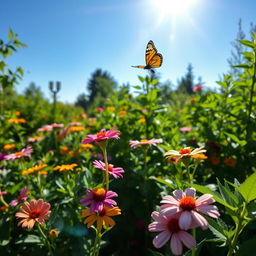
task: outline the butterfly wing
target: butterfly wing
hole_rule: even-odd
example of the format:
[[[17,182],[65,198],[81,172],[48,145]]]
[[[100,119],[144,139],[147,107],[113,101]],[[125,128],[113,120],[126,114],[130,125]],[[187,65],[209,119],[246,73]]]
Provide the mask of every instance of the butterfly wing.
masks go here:
[[[131,66],[135,68],[140,68],[144,69],[145,67],[146,66],[142,66],[138,65],[140,66]]]
[[[150,60],[148,64],[151,68],[157,68],[161,66],[162,64],[163,59],[162,54],[158,53],[156,53]]]
[[[157,49],[156,49],[154,44],[152,40],[150,40],[147,45],[146,50],[146,55],[145,57],[146,61],[146,65],[148,65],[153,56],[157,54]]]

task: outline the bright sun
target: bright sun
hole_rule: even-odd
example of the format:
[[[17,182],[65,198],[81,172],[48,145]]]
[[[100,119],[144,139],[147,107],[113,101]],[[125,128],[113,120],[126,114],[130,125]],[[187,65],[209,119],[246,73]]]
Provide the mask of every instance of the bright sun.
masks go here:
[[[159,14],[163,20],[165,18],[168,16],[179,16],[187,13],[191,8],[198,0],[152,0],[152,4],[154,9],[158,10]]]

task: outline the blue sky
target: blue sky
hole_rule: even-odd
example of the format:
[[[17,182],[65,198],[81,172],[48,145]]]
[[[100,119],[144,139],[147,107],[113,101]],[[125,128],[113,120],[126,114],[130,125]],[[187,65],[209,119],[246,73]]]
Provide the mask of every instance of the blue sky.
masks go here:
[[[256,23],[256,0],[184,0],[183,11],[175,11],[182,0],[169,0],[169,6],[166,0],[61,0],[45,0],[41,1],[27,0],[2,0],[0,11],[0,38],[6,38],[8,28],[11,28],[28,47],[22,49],[6,60],[10,67],[22,66],[25,71],[24,78],[16,88],[21,93],[29,83],[33,81],[42,88],[45,96],[49,97],[48,82],[58,80],[62,82],[62,88],[59,94],[59,100],[66,102],[74,102],[78,94],[85,92],[86,84],[93,71],[98,68],[109,71],[119,84],[128,83],[135,86],[139,83],[137,75],[146,75],[147,71],[132,68],[131,65],[144,65],[145,46],[149,40],[153,40],[158,50],[163,56],[163,65],[158,70],[161,76],[161,82],[168,80],[174,83],[185,73],[188,63],[193,63],[195,77],[202,76],[205,86],[212,87],[216,86],[215,82],[219,76],[228,70],[227,60],[230,56],[231,46],[230,42],[236,38],[238,19],[242,18],[244,31],[248,34],[250,22]]]

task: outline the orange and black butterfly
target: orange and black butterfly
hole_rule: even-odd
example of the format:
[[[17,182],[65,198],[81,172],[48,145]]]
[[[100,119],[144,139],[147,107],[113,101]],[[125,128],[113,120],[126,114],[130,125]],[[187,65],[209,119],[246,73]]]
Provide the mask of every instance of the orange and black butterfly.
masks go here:
[[[157,54],[157,49],[156,49],[154,44],[152,40],[150,40],[147,45],[146,50],[146,56],[145,54],[146,62],[146,66],[133,66],[131,67],[147,69],[154,73],[154,70],[151,68],[157,68],[161,66],[162,64],[163,59],[162,54],[158,53]]]

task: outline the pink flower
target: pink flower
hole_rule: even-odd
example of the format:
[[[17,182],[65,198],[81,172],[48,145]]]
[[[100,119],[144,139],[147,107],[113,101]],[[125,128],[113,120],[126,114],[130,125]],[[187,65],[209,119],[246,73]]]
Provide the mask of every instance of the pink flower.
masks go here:
[[[1,191],[0,189],[0,196],[6,195],[8,193],[5,191]]]
[[[179,225],[182,229],[186,230],[190,228],[193,221],[204,230],[208,228],[208,224],[207,220],[203,217],[201,213],[205,214],[213,218],[218,218],[220,215],[218,209],[215,205],[210,205],[215,201],[210,194],[205,194],[196,199],[195,198],[196,190],[193,188],[187,188],[184,192],[180,190],[176,190],[173,192],[173,196],[168,195],[164,197],[160,203],[162,203],[161,210],[161,215],[169,217],[177,213],[181,213],[179,220]]]
[[[200,90],[204,87],[200,84],[196,85],[195,87],[193,87],[192,91],[193,89],[193,92],[201,91]]]
[[[54,128],[50,125],[46,125],[42,127],[37,129],[37,131],[42,132],[46,132],[54,130],[52,129]]]
[[[0,153],[0,161],[2,161],[6,159],[4,158],[8,155],[5,153]]]
[[[97,108],[98,113],[99,112],[103,112],[104,110],[105,109],[98,107],[100,108]]]
[[[192,130],[192,127],[181,127],[179,130],[183,132],[188,132]]]
[[[135,141],[131,140],[130,139],[129,143],[131,147],[132,148],[136,148],[141,145],[152,145],[156,146],[157,143],[162,143],[162,139],[154,139],[154,138],[149,140],[145,139],[140,140],[142,141],[134,140]]]
[[[121,178],[123,177],[121,173],[125,173],[124,172],[123,168],[119,167],[115,167],[111,164],[108,164],[108,173],[113,176],[113,177],[117,179],[117,178]],[[106,167],[104,162],[96,160],[93,163],[94,167],[101,170],[106,171]]]
[[[109,191],[103,188],[98,188],[91,190],[92,189],[88,189],[86,194],[82,200],[80,200],[80,203],[84,206],[91,204],[90,209],[90,213],[94,212],[94,211],[98,212],[102,211],[103,207],[105,206],[111,208],[116,205],[116,202],[110,198],[116,197],[118,196],[117,193],[113,192],[114,191]]]
[[[12,200],[10,203],[11,206],[14,207],[21,202],[27,200],[27,199],[29,195],[27,192],[28,191],[28,187],[23,188],[20,192],[20,194],[17,199]]]
[[[19,221],[18,226],[22,226],[24,228],[32,229],[35,223],[37,222],[40,224],[44,224],[46,219],[48,219],[49,215],[51,211],[50,210],[51,205],[48,203],[43,201],[43,199],[39,199],[37,200],[33,200],[29,202],[24,202],[22,206],[20,208],[20,212],[17,212],[15,216],[18,218],[22,218],[23,219]]]
[[[82,124],[79,122],[71,122],[67,125],[72,126],[80,126]]]
[[[64,124],[60,123],[53,123],[49,125],[53,128],[59,128],[64,127]]]
[[[170,240],[170,246],[173,254],[176,255],[181,255],[183,251],[183,245],[188,248],[190,249],[195,247],[196,246],[196,242],[193,236],[180,228],[179,221],[179,214],[177,214],[170,216],[163,216],[158,212],[154,211],[151,215],[151,216],[155,221],[150,224],[149,224],[148,228],[150,232],[160,232],[153,240],[153,244],[156,248],[160,248],[163,246]]]
[[[29,142],[33,142],[40,141],[44,139],[44,136],[34,136],[36,137],[31,137],[26,140]]]
[[[22,151],[13,153],[5,156],[4,159],[7,160],[12,160],[23,157],[30,157],[32,152],[33,152],[33,151],[32,147],[29,147],[22,149]]]
[[[87,135],[87,138],[82,140],[83,145],[84,144],[94,142],[105,141],[112,138],[119,139],[119,137],[120,131],[116,130],[109,129],[111,130],[102,129],[99,133]]]

